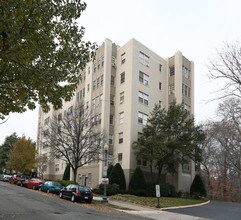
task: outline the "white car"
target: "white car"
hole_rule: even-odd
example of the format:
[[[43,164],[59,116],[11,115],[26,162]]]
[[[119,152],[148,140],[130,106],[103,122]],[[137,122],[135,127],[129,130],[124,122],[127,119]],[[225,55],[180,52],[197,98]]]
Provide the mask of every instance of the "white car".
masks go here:
[[[9,182],[9,181],[12,176],[13,175],[10,175],[4,174],[2,178],[2,181]]]

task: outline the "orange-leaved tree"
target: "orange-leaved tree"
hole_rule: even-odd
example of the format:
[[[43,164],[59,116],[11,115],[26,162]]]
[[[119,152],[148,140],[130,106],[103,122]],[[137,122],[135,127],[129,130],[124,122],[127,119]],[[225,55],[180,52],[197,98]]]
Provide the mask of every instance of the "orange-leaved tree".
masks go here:
[[[14,144],[12,149],[9,154],[9,159],[8,157],[7,165],[8,169],[14,170],[18,172],[24,173],[26,174],[31,172],[31,171],[35,166],[35,143],[30,140],[31,139],[27,139],[24,137],[22,137]]]

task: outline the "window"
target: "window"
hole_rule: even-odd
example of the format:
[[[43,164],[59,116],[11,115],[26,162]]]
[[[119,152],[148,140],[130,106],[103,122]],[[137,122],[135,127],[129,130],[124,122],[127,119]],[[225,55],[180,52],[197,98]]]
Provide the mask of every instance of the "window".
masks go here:
[[[50,117],[47,117],[44,121],[44,125],[48,125],[50,121]]]
[[[43,149],[45,148],[49,148],[47,147],[49,146],[47,142],[44,142],[43,145]]]
[[[125,82],[125,72],[124,72],[122,73],[121,74],[121,81],[120,79],[121,84]]]
[[[149,96],[146,94],[140,91],[139,92],[138,99],[140,104],[141,103],[145,105],[148,105]]]
[[[113,143],[113,135],[109,135],[109,144],[112,145]]]
[[[162,105],[162,101],[159,100],[159,106],[161,109]]]
[[[143,159],[138,159],[137,161],[137,165],[140,166],[147,166],[147,161]]]
[[[89,92],[89,87],[90,87],[88,83],[87,88],[87,92]]]
[[[95,99],[95,105],[96,107],[99,106],[100,102],[100,97],[98,95]]]
[[[118,153],[118,163],[122,163],[123,155],[122,157],[123,154],[122,153]]]
[[[62,113],[58,114],[57,120],[60,121],[62,120]]]
[[[138,113],[138,123],[145,125],[147,124],[147,122],[148,116],[146,114],[139,112]]]
[[[110,115],[110,120],[109,121],[110,125],[114,125],[114,115]]]
[[[92,107],[94,110],[95,106],[95,99],[96,98],[92,99]]]
[[[96,68],[97,64],[95,62],[94,64],[94,74],[96,72]]]
[[[97,89],[96,88],[96,80],[94,80],[93,83],[93,90]]]
[[[102,68],[104,65],[104,56],[102,56],[101,61]]]
[[[116,65],[116,57],[112,56],[112,60],[111,61],[112,67],[114,67],[115,69]]]
[[[88,178],[87,176],[88,184],[91,184],[92,180],[92,173],[88,173]]]
[[[124,120],[124,112],[120,112],[122,113],[119,113],[119,123],[122,124],[123,124]]]
[[[147,160],[142,160],[142,166],[147,166]]]
[[[115,78],[112,74],[111,76],[111,86],[114,86],[115,84]]]
[[[183,66],[182,68],[182,72],[183,76],[187,79],[190,79],[190,70],[187,68]]]
[[[124,92],[121,92],[120,95],[120,104],[123,104],[124,102]]]
[[[139,56],[139,62],[145,65],[145,66],[149,66],[149,57],[147,55],[140,51]]]
[[[182,166],[182,172],[185,173],[190,173],[191,171],[191,166],[190,159],[186,158],[186,164],[185,162]]]
[[[90,74],[90,67],[88,67],[88,74]]]
[[[86,78],[86,72],[83,72],[82,76],[83,75],[82,79],[81,77],[81,83],[83,79],[84,82]]]
[[[163,83],[159,82],[159,90],[162,90],[162,84]]]
[[[99,97],[99,103],[101,106],[103,99],[103,95],[102,93]]]
[[[57,126],[57,133],[60,134],[61,134],[61,126]]]
[[[159,69],[160,73],[162,70],[162,66],[163,65],[159,64]]]
[[[121,56],[121,64],[125,63],[126,57],[125,59],[125,54],[124,52]]]
[[[100,78],[100,85],[103,86],[103,75],[101,75]]]
[[[187,85],[183,84],[182,84],[182,94],[187,97],[190,97],[191,95],[191,90]]]
[[[101,124],[101,114],[97,115],[96,114],[95,122],[96,120],[96,124]]]
[[[175,67],[173,66],[172,65],[169,69],[170,73],[170,77],[171,76],[175,75]]]
[[[99,69],[101,64],[101,60],[98,60],[98,71]]]
[[[59,164],[55,164],[55,171],[59,171]]]
[[[110,105],[113,105],[114,107],[115,103],[114,101],[115,97],[116,96],[112,95],[110,97]]]
[[[96,84],[97,90],[100,85],[100,77],[98,77],[96,81]]]
[[[69,107],[68,110],[67,115],[72,115],[73,113],[73,106]]]
[[[175,89],[174,84],[170,84],[172,85],[169,85],[169,95],[173,95],[175,93]]]
[[[82,92],[83,90],[83,99],[85,96],[85,88],[83,88]]]
[[[149,76],[146,74],[140,71],[139,72],[139,82],[145,85],[148,85],[149,83]]]
[[[123,143],[123,132],[120,132],[119,135],[119,143]]]

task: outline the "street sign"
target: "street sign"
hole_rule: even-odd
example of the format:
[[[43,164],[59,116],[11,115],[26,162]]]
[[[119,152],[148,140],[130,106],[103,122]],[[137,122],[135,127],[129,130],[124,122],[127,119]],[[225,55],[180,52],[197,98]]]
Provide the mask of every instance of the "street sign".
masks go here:
[[[109,184],[109,178],[102,178],[102,184]]]
[[[156,190],[156,197],[158,197],[159,199],[160,195],[160,185],[157,185],[155,186]]]

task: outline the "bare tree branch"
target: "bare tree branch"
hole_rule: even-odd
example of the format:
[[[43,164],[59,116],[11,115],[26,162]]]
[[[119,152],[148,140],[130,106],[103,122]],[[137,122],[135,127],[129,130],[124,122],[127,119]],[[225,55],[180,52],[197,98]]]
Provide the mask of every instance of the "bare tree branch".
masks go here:
[[[92,118],[96,116],[91,114],[88,109],[83,109],[83,106],[79,105],[74,107],[73,111],[69,111],[64,115],[60,117],[60,115],[53,117],[48,127],[49,132],[45,132],[44,136],[50,148],[53,158],[59,158],[65,160],[71,167],[73,171],[74,175],[74,181],[76,181],[77,169],[89,163],[99,161],[102,148],[105,139],[104,132],[100,130],[100,121],[94,122],[93,123]]]

